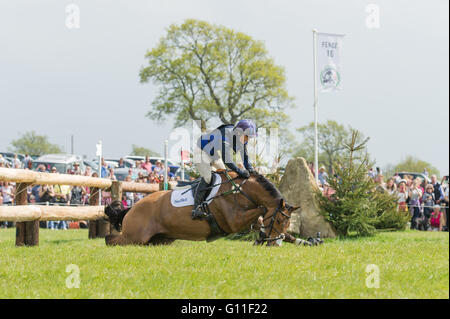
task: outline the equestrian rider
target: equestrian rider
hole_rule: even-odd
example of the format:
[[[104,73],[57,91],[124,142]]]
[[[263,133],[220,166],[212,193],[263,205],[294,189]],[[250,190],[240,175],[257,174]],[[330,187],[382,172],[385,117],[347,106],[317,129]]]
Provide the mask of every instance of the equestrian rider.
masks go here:
[[[202,218],[206,215],[201,208],[201,205],[205,199],[205,196],[212,183],[212,168],[219,169],[229,169],[237,173],[240,177],[247,178],[255,171],[249,161],[247,149],[247,144],[249,139],[257,135],[255,122],[245,119],[240,121],[234,126],[231,124],[224,124],[209,133],[201,135],[197,142],[196,153],[198,159],[194,158],[194,162],[202,178],[195,191],[194,199],[194,208],[192,211],[192,219]],[[245,170],[240,169],[233,161],[233,153],[239,153],[244,164]]]

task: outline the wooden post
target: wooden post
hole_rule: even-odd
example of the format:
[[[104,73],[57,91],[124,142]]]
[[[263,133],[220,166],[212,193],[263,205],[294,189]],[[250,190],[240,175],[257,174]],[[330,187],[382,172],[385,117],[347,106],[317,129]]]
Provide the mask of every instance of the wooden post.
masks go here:
[[[90,206],[94,206],[99,205],[99,192],[102,190],[93,186],[90,190],[89,204]],[[93,220],[89,222],[89,227],[88,238],[91,239],[97,238],[98,232],[97,230],[98,222]]]
[[[24,246],[22,245],[31,246],[35,246],[39,245],[39,220],[23,222],[16,222],[16,246]],[[31,183],[19,183],[16,189],[15,205],[28,205],[27,194],[27,188]]]
[[[118,200],[121,201],[123,196],[122,183],[118,181],[113,181],[111,187],[111,195],[112,201]],[[110,225],[110,234],[115,235],[119,234],[119,232],[115,229],[113,225],[109,223]]]

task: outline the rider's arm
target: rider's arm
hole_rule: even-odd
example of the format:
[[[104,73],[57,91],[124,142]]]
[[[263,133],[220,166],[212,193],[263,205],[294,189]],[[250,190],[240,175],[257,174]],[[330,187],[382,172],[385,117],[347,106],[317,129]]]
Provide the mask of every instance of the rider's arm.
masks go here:
[[[249,160],[247,148],[247,144],[244,144],[243,152],[243,159],[244,167],[250,172],[254,172],[254,169],[251,164]]]
[[[228,142],[224,141],[222,144],[222,159],[225,164],[227,168],[238,173],[239,175],[243,176],[247,176],[247,173],[239,168],[233,161],[233,158],[231,150],[232,148],[230,144]]]

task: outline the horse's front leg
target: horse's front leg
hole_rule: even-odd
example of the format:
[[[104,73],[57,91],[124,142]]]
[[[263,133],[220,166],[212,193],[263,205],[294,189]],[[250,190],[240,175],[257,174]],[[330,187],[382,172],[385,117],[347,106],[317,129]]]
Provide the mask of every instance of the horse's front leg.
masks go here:
[[[284,241],[290,243],[298,245],[308,246],[312,246],[312,243],[308,241],[302,240],[304,239],[297,238],[292,235],[288,233],[283,234],[285,235]]]

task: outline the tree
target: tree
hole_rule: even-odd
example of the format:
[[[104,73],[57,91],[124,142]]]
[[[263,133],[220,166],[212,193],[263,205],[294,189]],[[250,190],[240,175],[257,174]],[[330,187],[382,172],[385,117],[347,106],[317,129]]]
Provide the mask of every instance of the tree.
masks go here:
[[[41,135],[37,135],[34,131],[24,133],[20,138],[19,138],[11,142],[12,147],[9,147],[10,152],[34,155],[54,154],[63,153],[63,148],[55,144],[51,144],[48,140],[47,136]]]
[[[160,154],[147,148],[138,146],[133,144],[131,153],[132,155],[143,156],[149,156],[160,157]]]
[[[435,174],[439,177],[439,170],[428,162],[424,161],[412,156],[408,156],[403,160],[394,166],[394,171],[397,172],[412,172],[421,173],[424,171],[425,167],[430,175]]]
[[[346,151],[345,143],[347,143],[351,140],[352,134],[352,127],[347,128],[333,120],[329,120],[324,124],[318,123],[318,129],[319,165],[323,165],[327,167],[328,171],[332,171],[333,166],[338,160],[342,159]],[[308,125],[297,129],[303,136],[303,140],[294,156],[301,156],[310,162],[314,162],[314,122],[312,122]],[[357,143],[361,143],[364,139],[363,134],[359,132],[357,136]]]
[[[286,90],[284,69],[274,63],[273,59],[269,58],[263,42],[254,40],[246,34],[198,20],[188,19],[181,26],[173,24],[169,27],[167,33],[160,41],[158,45],[146,54],[148,65],[140,70],[141,83],[152,82],[160,87],[158,95],[152,103],[152,110],[148,112],[147,117],[161,121],[168,115],[175,115],[175,126],[181,126],[189,120],[200,120],[204,123],[211,119],[218,119],[223,123],[234,123],[243,118],[250,118],[256,121],[261,128],[273,123],[284,123],[289,119],[282,110],[292,102]]]
[[[377,228],[387,228],[404,229],[407,222],[410,218],[409,212],[397,212],[396,197],[388,193],[380,187],[369,177],[367,173],[370,163],[367,154],[362,155],[368,139],[363,140],[358,131],[353,131],[350,142],[344,143],[345,151],[342,160],[338,160],[334,165],[336,176],[330,177],[327,181],[335,193],[328,197],[323,195],[321,191],[317,191],[317,196],[321,212],[327,221],[329,221],[336,229],[340,235],[346,236],[353,232],[359,235],[370,235],[374,233]]]

